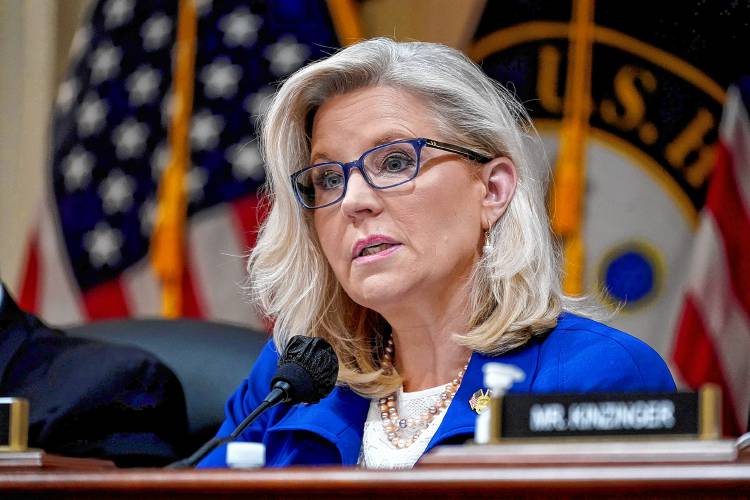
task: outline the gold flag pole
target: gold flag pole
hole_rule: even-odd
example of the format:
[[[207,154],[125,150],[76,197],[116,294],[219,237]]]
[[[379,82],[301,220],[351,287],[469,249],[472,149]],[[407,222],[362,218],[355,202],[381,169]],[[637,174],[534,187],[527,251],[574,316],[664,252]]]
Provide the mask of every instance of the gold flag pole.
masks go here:
[[[184,240],[187,205],[185,187],[185,179],[190,160],[189,127],[192,110],[194,71],[197,33],[197,18],[194,0],[179,0],[175,71],[173,86],[174,112],[169,131],[170,160],[159,184],[158,201],[155,227],[151,238],[150,259],[155,271],[162,284],[162,314],[169,318],[179,317],[182,312],[182,277],[184,266]]]
[[[358,12],[358,9],[353,0],[327,0],[328,9],[332,19],[339,41],[342,46],[348,46],[361,40],[364,38],[363,31]]]
[[[584,291],[584,262],[585,256],[583,236],[583,197],[585,193],[585,154],[591,108],[591,72],[594,25],[594,0],[574,0],[573,5],[573,18],[570,26],[568,62],[560,152],[556,169],[552,193],[552,226],[555,232],[563,238],[564,262],[564,274],[563,289],[567,295],[581,295]]]

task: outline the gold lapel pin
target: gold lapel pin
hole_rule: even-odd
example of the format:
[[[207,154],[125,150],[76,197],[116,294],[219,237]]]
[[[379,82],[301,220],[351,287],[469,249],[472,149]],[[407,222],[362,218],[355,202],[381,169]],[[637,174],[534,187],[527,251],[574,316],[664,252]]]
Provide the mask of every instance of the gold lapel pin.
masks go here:
[[[490,391],[488,388],[485,393],[481,388],[472,395],[469,401],[470,408],[479,414],[487,407],[490,401]]]

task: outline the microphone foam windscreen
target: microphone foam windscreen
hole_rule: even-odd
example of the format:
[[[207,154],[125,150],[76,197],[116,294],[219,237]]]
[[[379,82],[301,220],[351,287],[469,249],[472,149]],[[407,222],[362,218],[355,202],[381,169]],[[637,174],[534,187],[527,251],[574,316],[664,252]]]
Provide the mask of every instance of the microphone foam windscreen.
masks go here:
[[[279,362],[279,368],[271,384],[280,379],[286,380],[292,387],[291,399],[295,402],[315,403],[329,394],[334,388],[338,374],[338,360],[334,350],[328,342],[323,339],[298,335],[291,338]]]

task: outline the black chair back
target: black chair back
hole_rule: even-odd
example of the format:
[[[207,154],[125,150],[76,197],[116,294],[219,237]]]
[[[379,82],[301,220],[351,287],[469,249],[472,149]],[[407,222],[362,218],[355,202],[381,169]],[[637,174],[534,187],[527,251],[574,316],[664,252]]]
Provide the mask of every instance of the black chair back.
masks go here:
[[[200,442],[214,433],[224,418],[224,405],[227,399],[247,376],[268,337],[266,333],[230,324],[199,320],[127,319],[94,322],[66,329],[70,336],[88,338],[106,342],[133,345],[153,354],[173,371],[181,383],[185,394],[190,432],[196,442]]]

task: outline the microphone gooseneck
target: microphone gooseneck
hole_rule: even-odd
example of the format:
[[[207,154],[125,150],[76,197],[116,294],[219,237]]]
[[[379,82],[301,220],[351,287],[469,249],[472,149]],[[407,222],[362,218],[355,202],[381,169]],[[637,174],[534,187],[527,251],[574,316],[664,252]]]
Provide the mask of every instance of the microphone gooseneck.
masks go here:
[[[168,465],[167,468],[177,468],[192,467],[217,447],[223,444],[234,440],[264,411],[280,403],[316,403],[333,391],[338,374],[338,360],[334,350],[324,339],[298,335],[291,338],[279,360],[278,368],[271,382],[271,390],[261,404],[252,412],[226,437],[214,437],[206,443],[191,456]]]

